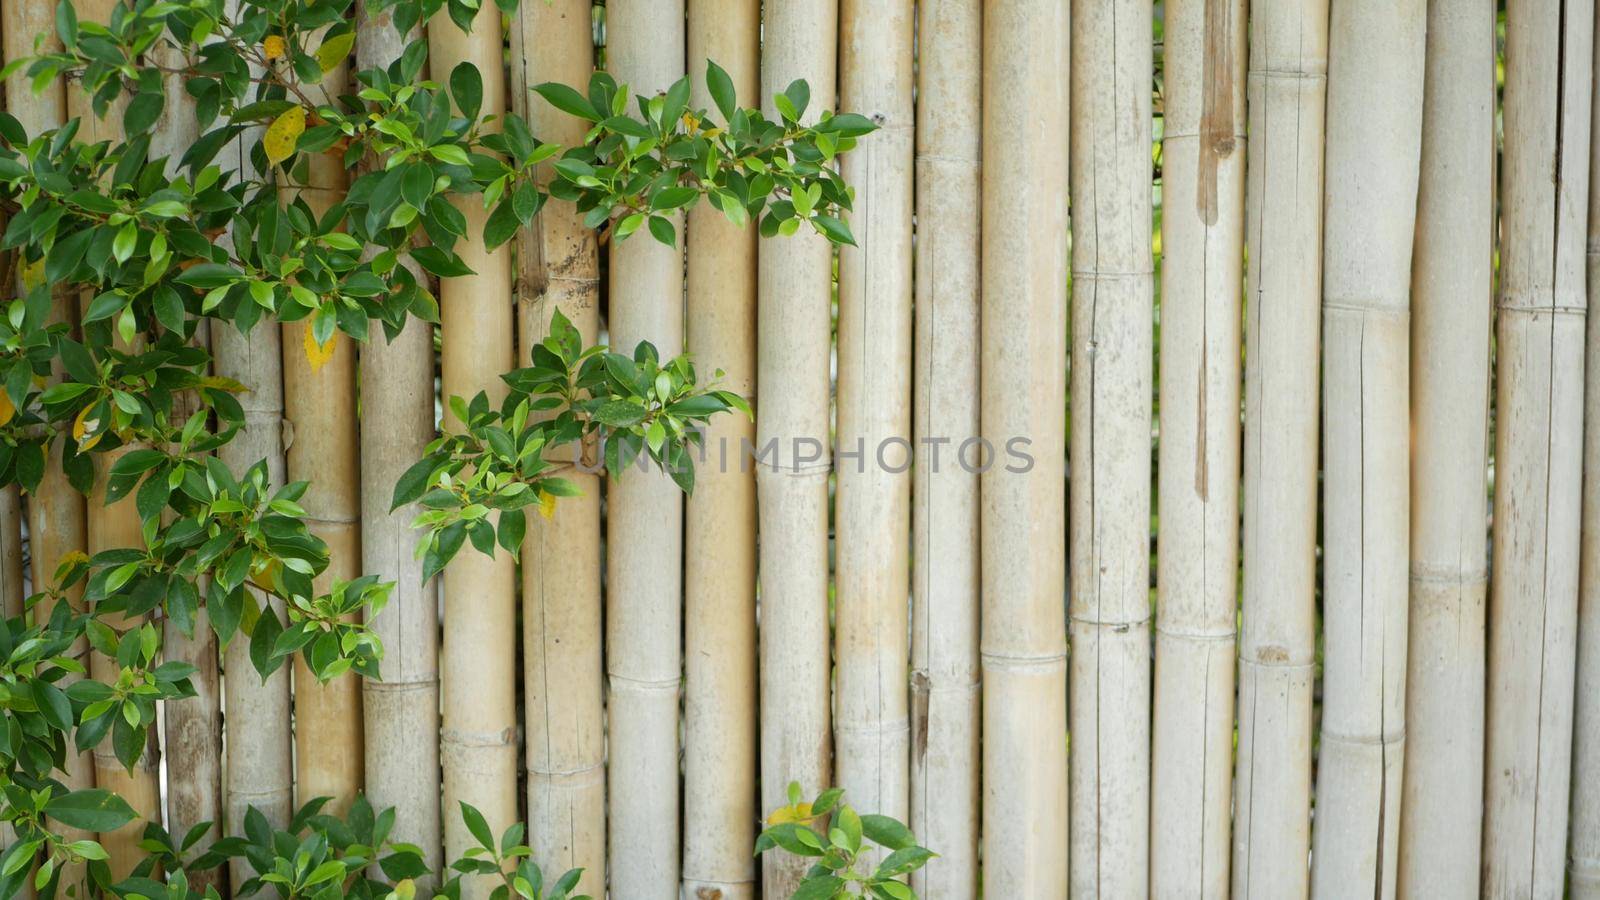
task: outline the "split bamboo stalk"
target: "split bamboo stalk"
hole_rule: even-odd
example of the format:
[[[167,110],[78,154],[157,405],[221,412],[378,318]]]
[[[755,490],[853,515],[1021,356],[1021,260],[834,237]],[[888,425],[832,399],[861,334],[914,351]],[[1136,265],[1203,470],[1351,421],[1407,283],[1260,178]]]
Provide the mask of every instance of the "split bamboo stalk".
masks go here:
[[[160,750],[158,732],[152,725],[143,756],[130,771],[117,759],[108,739],[93,751],[96,786],[121,796],[137,814],[137,818],[113,832],[100,834],[100,841],[109,855],[108,863],[115,881],[127,876],[144,854],[137,846],[146,822],[161,822],[161,800],[159,782]],[[132,444],[94,456],[96,475],[94,488],[86,504],[86,551],[91,555],[112,548],[143,547],[144,541],[135,504],[123,500],[108,507],[104,494],[106,475],[119,457],[139,446]],[[121,135],[121,120],[126,98],[112,105],[103,118],[95,115],[84,92],[73,90],[67,96],[67,112],[82,121],[78,138],[87,143],[117,140]],[[90,0],[79,5],[78,13],[82,21],[109,22],[118,0]],[[98,653],[90,653],[89,670],[98,681],[115,682],[120,669],[115,660]],[[120,631],[138,627],[143,620],[108,614],[101,621]]]
[[[1600,532],[1591,525],[1583,529],[1581,546],[1571,816],[1568,856],[1568,895],[1581,900],[1600,898]],[[1585,433],[1583,516],[1586,525],[1600,521],[1600,429],[1592,426],[1600,420],[1600,331],[1592,319],[1587,326],[1596,333],[1586,335],[1585,417],[1591,425]],[[1589,295],[1600,292],[1600,194],[1591,189],[1600,174],[1600,142],[1590,141],[1590,180],[1586,257]],[[1600,113],[1600,93],[1595,93],[1591,129]]]
[[[312,482],[302,501],[309,530],[328,544],[330,565],[316,580],[315,591],[329,591],[335,581],[353,579],[361,574],[359,443],[357,416],[357,346],[342,332],[336,330],[326,346],[318,346],[311,334],[309,319],[283,325],[283,374],[287,428],[286,464],[288,480]],[[346,812],[363,785],[362,716],[360,679],[342,676],[320,685],[301,655],[295,655],[293,681],[297,805],[319,797],[333,798],[325,810],[338,816]],[[304,186],[282,191],[283,203],[298,195],[318,218],[342,199],[346,180],[341,156],[315,153],[307,160]],[[331,99],[347,91],[348,65],[342,63],[324,74],[319,91]]]
[[[1406,742],[1400,824],[1398,892],[1402,896],[1477,896],[1479,885],[1482,817],[1485,625],[1488,573],[1486,490],[1495,159],[1495,5],[1492,0],[1436,1],[1429,3],[1417,226],[1411,276],[1413,313],[1411,377],[1412,417],[1410,608],[1406,704]]]
[[[1321,296],[1322,175],[1328,0],[1297,0],[1256,6],[1251,20],[1246,203],[1247,297],[1243,520],[1243,609],[1239,647],[1238,735],[1232,877],[1234,898],[1295,898],[1308,894],[1311,772],[1312,687],[1315,657],[1315,576],[1318,449],[1319,307]]]
[[[524,714],[527,742],[529,840],[536,860],[548,871],[584,868],[579,891],[603,894],[606,862],[604,692],[602,653],[601,478],[590,468],[578,467],[564,474],[582,493],[557,504],[552,518],[530,517],[523,549]],[[552,315],[558,310],[575,325],[586,345],[599,339],[599,266],[597,240],[574,207],[558,203],[546,206],[531,226],[518,234],[519,365],[529,364],[533,346],[547,335]],[[584,86],[594,66],[592,5],[586,0],[560,0],[550,4],[521,4],[512,29],[512,101],[541,139],[573,147],[581,142],[589,124],[538,99],[531,89],[545,81]],[[545,166],[539,176],[547,182],[553,171]]]
[[[1580,543],[1587,204],[1594,26],[1592,0],[1543,0],[1509,6],[1506,30],[1502,236],[1497,331],[1497,422],[1490,609],[1483,870],[1485,896],[1559,896],[1564,887],[1571,765]]]
[[[912,234],[914,157],[913,60],[914,4],[908,0],[842,0],[839,74],[841,106],[874,118],[880,129],[843,160],[842,175],[857,189],[851,228],[860,243],[840,249],[839,280],[837,431],[840,463],[836,477],[835,740],[838,785],[861,807],[903,819],[909,815],[908,618],[911,436]]]
[[[363,679],[364,774],[367,793],[375,808],[396,808],[394,838],[420,846],[424,862],[435,872],[442,866],[439,681],[439,612],[436,580],[422,581],[422,566],[413,553],[418,536],[408,525],[421,508],[414,504],[389,512],[394,485],[435,436],[434,329],[427,323],[413,318],[392,341],[377,327],[359,352],[360,418],[361,549],[363,570],[395,582],[386,609],[367,623],[386,647],[379,680]],[[419,34],[396,32],[390,8],[370,16],[365,2],[357,5],[357,68],[387,68]]]
[[[1313,853],[1313,894],[1345,893],[1389,897],[1395,896],[1405,727],[1404,715],[1408,609],[1410,280],[1420,157],[1427,0],[1343,0],[1332,5],[1326,123],[1323,323],[1324,345],[1324,680]]]
[[[444,634],[440,665],[443,720],[440,751],[444,774],[444,839],[447,858],[455,858],[475,843],[456,809],[463,802],[478,808],[496,836],[519,819],[516,708],[516,575],[513,555],[497,550],[492,558],[469,548],[456,557],[444,570]],[[467,238],[457,242],[455,251],[476,274],[441,280],[442,395],[469,399],[482,390],[496,408],[507,390],[499,376],[513,368],[514,346],[509,245],[488,252],[480,237],[488,215],[479,196],[453,199],[468,223]],[[428,25],[432,70],[443,79],[462,61],[474,64],[482,76],[482,111],[499,117],[506,107],[499,7],[485,3],[475,17],[471,33],[464,33],[441,13]],[[486,896],[492,884],[481,877],[469,886],[469,894]],[[446,405],[445,429],[462,428]]]
[[[979,636],[978,473],[957,456],[962,445],[980,433],[977,385],[980,373],[980,206],[981,92],[982,4],[976,0],[926,0],[920,5],[916,160],[917,250],[915,261],[914,420],[916,458],[912,496],[913,614],[911,648],[910,825],[926,846],[937,846],[941,855],[912,876],[913,889],[930,898],[964,897],[975,892],[978,878],[979,802]]]
[[[1149,571],[1153,265],[1151,242],[1151,4],[1142,0],[1074,0],[1071,67],[1073,232],[1070,547],[1071,722],[1072,890],[1089,895],[1132,896],[1146,893],[1148,881],[1150,710]]]
[[[636,469],[610,473],[608,495],[606,662],[608,679],[608,772],[610,889],[615,896],[676,899],[680,881],[678,754],[682,611],[682,493],[663,472]],[[643,238],[611,244],[609,339],[616,351],[631,355],[637,342],[649,340],[666,360],[678,354],[684,347],[683,244],[671,247]],[[664,91],[685,73],[684,0],[615,0],[607,6],[607,66],[633,95],[652,96]],[[680,234],[683,216],[669,217]]]
[[[586,870],[577,890],[596,895],[604,892],[606,864],[604,690],[602,651],[601,477],[588,466],[563,473],[582,493],[557,503],[551,520],[530,515],[523,550],[523,672],[529,830],[534,859],[549,873],[580,867]],[[599,262],[596,236],[571,204],[551,203],[518,235],[519,366],[531,361],[532,346],[545,337],[557,309],[573,323],[587,345],[599,340]],[[592,4],[586,0],[520,4],[512,30],[512,101],[540,139],[574,147],[581,142],[590,123],[557,110],[534,95],[531,88],[547,81],[583,87],[594,67]],[[548,181],[552,170],[546,166],[539,177]]]
[[[1246,9],[1245,0],[1172,0],[1166,8],[1163,129],[1160,430],[1157,499],[1162,530],[1159,550],[1151,801],[1151,892],[1158,897],[1189,893],[1218,899],[1228,894],[1229,872],[1239,525],[1241,318],[1244,240]]]
[[[242,836],[245,814],[253,806],[276,828],[286,827],[292,813],[293,778],[289,671],[284,667],[263,680],[250,661],[248,635],[235,635],[223,650],[223,697],[225,740],[225,832]],[[285,482],[281,332],[271,321],[260,323],[247,335],[224,323],[211,332],[214,373],[245,384],[247,391],[239,395],[246,426],[217,452],[219,460],[237,475],[259,462],[265,461],[269,485],[275,488]],[[248,129],[223,149],[218,159],[225,176],[250,181],[258,177],[249,154],[260,132]],[[229,874],[236,890],[253,872],[243,860],[232,863]],[[266,604],[280,617],[284,615],[283,602],[247,586],[257,604]],[[220,241],[231,242],[231,235],[222,235]]]
[[[1068,129],[1069,6],[1066,0],[998,0],[984,9],[982,281],[981,414],[983,445],[962,456],[980,467],[982,612],[983,895],[987,897],[1066,897],[1068,890],[1068,796],[1065,580],[1065,456],[1067,211],[1065,202],[1069,157],[1063,136]]]
[[[756,487],[741,448],[755,437],[754,422],[738,414],[715,417],[705,433],[704,453],[697,459],[696,490],[687,502],[685,536],[685,715],[683,893],[686,897],[754,898],[757,866],[748,848],[759,816],[756,776]],[[757,235],[754,224],[735,226],[712,204],[701,202],[687,214],[687,345],[702,380],[724,370],[724,388],[746,397],[754,395],[756,364]],[[712,59],[728,71],[741,107],[759,102],[760,3],[756,0],[689,0],[687,45],[690,69],[701,69]],[[716,109],[702,78],[693,71],[692,106]]]
[[[786,784],[796,780],[807,797],[832,785],[831,680],[829,593],[830,358],[832,335],[832,248],[825,238],[804,229],[792,237],[759,240],[757,339],[757,457],[758,532],[769,537],[759,542],[760,784],[762,810],[772,810],[786,803]],[[768,118],[778,115],[771,98],[799,77],[808,80],[813,101],[806,114],[809,122],[836,96],[837,0],[792,0],[765,6],[761,66],[762,107]],[[808,866],[802,859],[766,853],[762,862],[762,896],[792,896]]]

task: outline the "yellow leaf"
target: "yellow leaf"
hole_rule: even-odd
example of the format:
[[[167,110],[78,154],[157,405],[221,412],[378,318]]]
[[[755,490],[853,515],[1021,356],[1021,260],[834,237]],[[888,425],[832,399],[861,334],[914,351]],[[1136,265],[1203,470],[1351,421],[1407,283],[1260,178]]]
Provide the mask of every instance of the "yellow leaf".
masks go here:
[[[312,328],[306,325],[303,329],[303,346],[305,354],[314,374],[333,357],[336,347],[336,336],[331,336],[327,342],[319,344],[315,339]]]
[[[539,496],[539,511],[541,516],[548,520],[553,518],[555,512],[557,499],[555,495],[541,489]]]
[[[79,442],[79,452],[88,450],[98,443],[103,434],[94,434],[88,441],[84,440],[85,434],[97,428],[99,424],[98,420],[88,420],[88,415],[95,409],[97,404],[89,404],[76,416],[72,430],[72,437]]]
[[[263,138],[263,144],[266,155],[270,162],[274,164],[280,163],[293,155],[299,136],[306,130],[307,112],[303,107],[297,106],[282,113],[267,129]]]
[[[22,285],[25,291],[30,291],[44,283],[44,266],[45,260],[42,256],[38,260],[26,263],[22,266],[19,273]]]
[[[811,806],[809,802],[802,801],[796,804],[782,806],[774,810],[768,817],[767,824],[772,825],[791,823],[798,824],[808,821],[814,817],[811,812]]]
[[[328,38],[315,53],[315,57],[321,69],[325,73],[330,72],[342,62],[350,53],[354,45],[355,36],[354,32],[348,32]]]
[[[8,392],[0,389],[0,427],[9,422],[14,416],[16,411],[13,403],[9,396]]]
[[[269,61],[284,57],[286,53],[286,43],[283,37],[278,35],[268,35],[263,42],[264,57]]]

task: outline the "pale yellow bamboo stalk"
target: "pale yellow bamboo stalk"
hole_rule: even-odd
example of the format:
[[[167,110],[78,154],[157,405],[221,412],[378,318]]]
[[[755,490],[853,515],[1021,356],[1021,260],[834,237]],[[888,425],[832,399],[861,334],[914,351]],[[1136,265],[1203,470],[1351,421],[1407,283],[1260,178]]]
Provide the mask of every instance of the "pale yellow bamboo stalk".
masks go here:
[[[962,444],[980,434],[978,385],[980,364],[980,201],[981,97],[982,4],[976,0],[925,0],[920,7],[916,154],[917,246],[915,275],[914,468],[912,574],[910,825],[924,845],[938,847],[940,856],[912,876],[913,889],[928,899],[970,897],[978,880],[979,804],[979,475],[957,456]]]
[[[758,532],[769,537],[759,543],[760,763],[761,808],[767,812],[786,803],[786,785],[796,780],[808,797],[832,785],[829,604],[830,357],[832,334],[832,250],[826,239],[805,228],[792,237],[759,240],[757,339],[757,457]],[[778,116],[771,98],[799,77],[808,80],[813,98],[805,120],[811,123],[836,94],[837,0],[793,0],[765,6],[761,66],[762,109],[770,119]],[[807,867],[806,861],[783,854],[765,854],[762,859],[762,896],[792,896]]]
[[[1324,252],[1324,507],[1324,680],[1313,849],[1312,893],[1393,897],[1396,887],[1404,725],[1408,592],[1410,279],[1420,154],[1427,0],[1343,0],[1332,7],[1327,98]]]
[[[874,118],[880,128],[843,161],[842,174],[857,190],[851,226],[859,245],[840,248],[839,280],[837,427],[839,465],[836,476],[835,735],[837,781],[860,807],[903,819],[909,814],[908,613],[911,398],[913,149],[913,3],[908,0],[843,0],[840,7],[840,90],[842,107]]]
[[[476,843],[457,811],[459,802],[473,805],[484,815],[496,837],[518,819],[516,701],[516,575],[513,555],[498,549],[492,558],[467,546],[444,571],[444,634],[440,666],[443,721],[440,752],[444,771],[444,837],[446,857],[452,860]],[[456,243],[455,252],[477,274],[441,280],[442,352],[442,394],[469,399],[482,390],[496,408],[507,388],[499,376],[514,366],[514,346],[509,245],[488,252],[481,237],[488,214],[479,195],[452,199],[467,220],[469,237]],[[475,17],[471,33],[464,33],[441,12],[428,25],[432,70],[444,79],[461,62],[471,62],[482,74],[482,114],[498,116],[507,109],[499,10],[486,3]],[[493,884],[481,877],[467,885],[469,896],[486,896]],[[446,407],[445,428],[461,428]]]
[[[1592,0],[1537,0],[1508,7],[1504,107],[1504,163],[1497,335],[1496,444],[1489,639],[1483,876],[1485,897],[1559,896],[1563,890],[1569,814],[1581,518],[1586,229],[1594,28]]]
[[[1243,518],[1243,610],[1239,642],[1238,745],[1234,800],[1233,897],[1292,898],[1307,895],[1310,825],[1312,694],[1315,654],[1315,579],[1321,269],[1323,128],[1326,80],[1327,0],[1296,0],[1252,9],[1248,90],[1246,229],[1248,243]]]
[[[608,495],[606,658],[608,681],[608,832],[611,893],[632,898],[677,898],[679,888],[680,836],[678,771],[679,695],[682,674],[681,637],[682,493],[663,472],[628,467],[627,472],[609,474]],[[666,360],[682,352],[684,340],[683,243],[671,248],[643,235],[611,245],[609,332],[611,346],[630,356],[637,343],[648,339]],[[607,6],[607,68],[634,95],[652,96],[666,90],[685,73],[684,0],[616,0]],[[681,235],[683,215],[669,217]]]
[[[309,530],[328,544],[330,564],[314,583],[318,593],[331,590],[335,581],[358,577],[361,573],[359,442],[357,417],[356,346],[345,334],[336,330],[326,345],[318,345],[311,333],[310,319],[281,326],[286,420],[289,426],[286,457],[287,478],[312,484],[301,500]],[[344,676],[320,685],[301,655],[295,655],[293,675],[297,806],[318,797],[332,797],[326,811],[342,816],[363,786],[362,715],[359,679]],[[306,161],[304,187],[282,191],[285,204],[297,195],[319,218],[342,199],[346,179],[341,156],[317,153]],[[348,68],[343,64],[324,74],[320,89],[332,98],[347,90]]]
[[[1147,891],[1148,865],[1150,730],[1149,558],[1153,268],[1151,244],[1151,4],[1142,0],[1074,0],[1072,36],[1072,163],[1073,225],[1071,478],[1069,527],[1071,667],[1072,886],[1075,893],[1135,896]]]
[[[552,519],[530,514],[523,549],[523,674],[530,845],[535,859],[547,873],[584,868],[578,890],[599,896],[604,891],[606,862],[604,688],[602,657],[601,478],[588,465],[563,473],[582,493],[557,503]],[[557,201],[546,206],[530,227],[519,232],[517,282],[519,366],[531,362],[532,347],[545,337],[557,309],[573,323],[588,346],[599,338],[599,266],[596,236],[573,205]],[[540,139],[571,147],[581,143],[590,123],[557,110],[531,91],[545,81],[584,87],[594,66],[592,5],[586,0],[520,4],[511,31],[512,102]],[[552,171],[547,165],[539,176],[548,181]]]
[[[704,452],[696,455],[696,492],[687,500],[685,535],[685,710],[683,894],[688,897],[753,898],[756,890],[756,860],[748,850],[759,815],[756,776],[756,491],[753,473],[741,449],[755,438],[754,422],[740,414],[714,417],[705,433]],[[754,395],[756,367],[757,234],[753,223],[735,227],[715,205],[701,201],[687,214],[687,344],[700,378],[707,380],[723,369],[725,388],[748,398]],[[689,0],[687,47],[693,85],[691,106],[707,109],[723,125],[702,75],[706,60],[714,60],[730,74],[740,107],[759,102],[760,3],[756,0]]]
[[[1398,892],[1402,896],[1476,896],[1479,885],[1482,823],[1485,621],[1488,575],[1486,478],[1495,165],[1495,4],[1490,0],[1433,0],[1429,3],[1417,227],[1411,276],[1413,312],[1411,348],[1412,407],[1410,608],[1406,706],[1406,742],[1400,824]]]
[[[415,503],[390,512],[394,486],[435,435],[434,328],[414,317],[391,342],[374,322],[368,342],[359,351],[361,480],[361,547],[363,570],[394,582],[386,609],[367,623],[386,647],[379,680],[363,679],[364,772],[367,795],[376,808],[396,808],[394,838],[419,846],[429,868],[436,871],[442,866],[441,777],[439,755],[439,611],[436,581],[422,581],[422,567],[413,552],[418,536],[408,525],[421,509]],[[388,68],[418,34],[396,32],[390,8],[370,16],[365,2],[357,5],[357,68]],[[412,274],[425,285],[419,270],[412,266]]]
[[[1568,895],[1579,900],[1600,899],[1600,531],[1591,524],[1600,521],[1600,428],[1590,427],[1585,431],[1583,498],[1583,530],[1581,548],[1570,837],[1568,849]],[[1600,291],[1600,195],[1591,188],[1600,174],[1600,142],[1590,142],[1590,185],[1586,256],[1589,295]],[[1586,336],[1585,416],[1590,424],[1600,422],[1600,330]],[[1600,93],[1596,93],[1591,118],[1591,136],[1596,117],[1600,115]]]
[[[1160,523],[1151,791],[1151,892],[1157,896],[1194,895],[1219,899],[1228,893],[1229,875],[1239,523],[1241,328],[1244,240],[1246,5],[1242,0],[1173,0],[1166,6],[1163,129],[1160,430],[1157,497]]]
[[[1068,796],[1065,580],[1065,468],[1066,321],[1068,120],[1069,7],[1066,0],[1004,0],[984,5],[982,285],[981,424],[985,445],[962,450],[962,459],[980,468],[982,613],[983,893],[984,897],[1066,897],[1068,889]]]

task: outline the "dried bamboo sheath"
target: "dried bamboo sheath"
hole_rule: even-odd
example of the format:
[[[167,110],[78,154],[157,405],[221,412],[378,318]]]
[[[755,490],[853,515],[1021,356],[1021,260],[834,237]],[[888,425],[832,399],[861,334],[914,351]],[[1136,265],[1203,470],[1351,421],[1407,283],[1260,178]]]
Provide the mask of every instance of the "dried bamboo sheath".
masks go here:
[[[832,784],[829,626],[828,481],[831,459],[830,423],[831,247],[823,237],[803,230],[793,237],[760,240],[758,253],[757,446],[770,455],[756,463],[759,533],[770,536],[759,545],[760,735],[761,808],[768,811],[784,803],[786,783],[798,780],[808,797]],[[765,6],[760,92],[766,116],[777,117],[771,98],[799,77],[809,81],[812,99],[808,122],[836,95],[837,0],[794,0]],[[791,896],[807,866],[803,860],[768,854],[762,858],[763,896]]]
[[[956,456],[968,440],[979,435],[980,302],[979,253],[981,117],[972,114],[981,102],[982,4],[975,0],[924,0],[919,9],[919,69],[915,176],[918,224],[915,281],[914,421],[916,457],[912,495],[913,620],[912,624],[910,825],[925,845],[939,848],[940,857],[913,876],[913,887],[925,898],[957,898],[972,895],[978,879],[979,729],[978,630],[979,626],[978,475]]]
[[[1244,239],[1246,6],[1243,0],[1172,0],[1166,10],[1163,163],[1160,422],[1158,504],[1160,523],[1154,703],[1151,827],[1151,892],[1155,895],[1227,896],[1229,875],[1239,521],[1241,326]]]
[[[1315,656],[1315,578],[1318,440],[1318,361],[1322,255],[1323,134],[1328,16],[1327,0],[1295,0],[1252,8],[1248,91],[1249,141],[1246,172],[1247,297],[1243,520],[1243,610],[1239,645],[1238,738],[1234,810],[1233,896],[1240,898],[1293,898],[1307,895],[1311,782],[1312,687]]]
[[[683,894],[688,897],[754,898],[756,863],[748,849],[758,817],[756,773],[756,502],[754,474],[740,450],[754,439],[754,423],[735,413],[716,417],[707,428],[703,458],[697,458],[696,490],[687,502],[685,525],[685,713]],[[712,204],[701,202],[687,214],[687,345],[703,382],[723,369],[725,388],[748,398],[754,394],[756,366],[756,233],[754,225],[735,226]],[[752,1],[689,0],[687,44],[691,70],[713,59],[730,74],[740,106],[756,105],[759,88],[760,3]],[[693,70],[692,107],[715,109],[701,72]]]
[[[1400,824],[1398,890],[1401,896],[1473,896],[1478,892],[1482,816],[1485,613],[1488,580],[1486,464],[1494,211],[1495,4],[1490,0],[1429,3],[1417,226],[1412,271],[1411,401],[1412,405],[1410,612],[1407,660],[1406,739]]]
[[[579,889],[598,896],[604,889],[606,851],[600,537],[602,480],[591,472],[571,470],[562,474],[581,489],[581,496],[560,500],[550,521],[530,515],[522,553],[524,710],[527,745],[529,839],[535,858],[548,874],[579,866],[586,870]],[[598,253],[595,236],[570,203],[547,204],[530,228],[519,233],[516,285],[520,337],[519,364],[527,364],[533,344],[543,338],[557,309],[574,323],[588,345],[599,338]],[[512,27],[512,97],[540,139],[572,146],[581,141],[588,123],[557,110],[530,92],[544,81],[583,86],[593,67],[594,48],[590,4],[585,0],[520,4]]]
[[[1065,561],[1064,487],[1067,244],[1065,194],[1068,158],[1062,138],[1068,127],[1066,0],[999,0],[984,9],[982,285],[981,428],[996,454],[1013,445],[1031,457],[1031,466],[1005,458],[983,472],[980,485],[982,613],[983,894],[987,897],[1062,897],[1067,895],[1067,807]]]
[[[1507,15],[1504,126],[1505,136],[1497,335],[1496,468],[1490,609],[1483,868],[1485,897],[1559,896],[1564,880],[1571,766],[1580,539],[1586,229],[1594,26],[1591,0],[1542,0],[1511,5]]]

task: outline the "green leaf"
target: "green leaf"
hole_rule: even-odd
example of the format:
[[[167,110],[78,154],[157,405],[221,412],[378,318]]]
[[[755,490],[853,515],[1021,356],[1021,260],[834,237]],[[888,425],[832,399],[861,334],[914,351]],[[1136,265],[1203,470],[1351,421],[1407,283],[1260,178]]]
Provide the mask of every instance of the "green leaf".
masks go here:
[[[484,817],[477,809],[467,803],[458,801],[463,819],[473,837],[478,841],[479,845],[492,851],[496,847],[491,829]]]
[[[660,242],[670,247],[676,247],[676,230],[671,221],[661,216],[651,215],[648,220],[648,226],[651,234]]]
[[[63,825],[93,832],[111,832],[136,818],[135,812],[122,798],[107,790],[99,789],[87,789],[72,792],[52,799],[46,804],[45,813],[53,820]]]
[[[713,61],[707,60],[706,82],[709,92],[726,122],[731,122],[737,108],[734,85],[728,73]]]
[[[825,236],[833,243],[842,245],[857,246],[850,229],[844,222],[831,216],[819,214],[810,219],[816,229]]]
[[[483,91],[482,77],[476,66],[469,62],[462,62],[455,66],[449,77],[450,90],[460,114],[467,119],[476,119],[481,107]]]
[[[353,48],[356,36],[354,32],[348,31],[327,38],[318,49],[315,54],[316,61],[324,74],[330,72],[335,68],[348,56]]]
[[[551,82],[535,86],[533,90],[553,106],[562,111],[593,122],[600,122],[602,117],[584,96],[570,86]]]
[[[916,846],[915,838],[909,828],[892,817],[870,814],[861,816],[862,831],[867,838],[880,845],[895,850]]]

